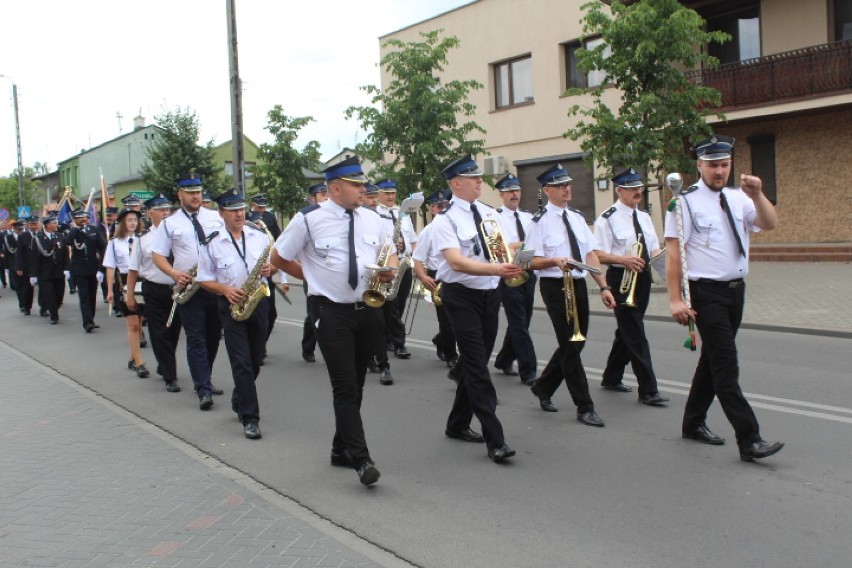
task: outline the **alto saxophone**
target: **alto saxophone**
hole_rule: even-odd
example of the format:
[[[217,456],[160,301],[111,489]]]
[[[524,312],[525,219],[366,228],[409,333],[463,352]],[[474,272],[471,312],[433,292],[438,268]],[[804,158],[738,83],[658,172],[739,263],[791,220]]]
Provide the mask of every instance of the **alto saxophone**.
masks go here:
[[[260,301],[265,297],[269,297],[271,292],[264,278],[261,274],[262,267],[267,261],[275,242],[267,231],[269,242],[264,249],[242,287],[242,291],[245,295],[241,301],[230,306],[230,311],[232,318],[236,321],[242,321],[246,320],[250,317]],[[245,224],[257,230],[262,230],[261,228],[247,220]]]
[[[196,264],[186,272],[191,278],[191,282],[184,286],[176,282],[172,287],[172,297],[173,303],[166,323],[166,327],[171,327],[176,310],[178,305],[185,304],[196,293],[200,286],[196,278],[197,274],[198,265]]]

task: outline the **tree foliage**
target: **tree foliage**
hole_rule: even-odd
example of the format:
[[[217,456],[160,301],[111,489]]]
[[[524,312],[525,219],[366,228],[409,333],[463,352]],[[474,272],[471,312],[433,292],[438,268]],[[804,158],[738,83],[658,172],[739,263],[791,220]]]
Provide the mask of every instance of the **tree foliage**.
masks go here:
[[[376,178],[391,177],[398,181],[398,199],[420,190],[427,194],[446,185],[440,173],[446,163],[461,154],[478,154],[484,149],[484,140],[469,138],[486,132],[476,122],[462,118],[473,116],[477,107],[466,100],[470,91],[482,88],[481,84],[472,80],[441,83],[439,76],[448,61],[448,52],[460,44],[456,37],[440,37],[442,29],[420,34],[424,40],[406,43],[396,39],[389,40],[382,46],[395,48],[381,59],[380,64],[392,77],[386,91],[372,85],[361,87],[372,96],[372,106],[351,107],[346,110],[347,119],[356,117],[369,134],[366,140],[356,146],[356,151],[379,166],[371,174]]]
[[[305,205],[306,192],[309,182],[302,170],[318,171],[320,167],[320,144],[316,141],[311,141],[301,150],[296,149],[294,145],[300,130],[313,121],[313,117],[290,117],[284,114],[282,106],[277,104],[268,114],[268,123],[265,128],[274,136],[274,142],[270,144],[261,144],[258,151],[253,184],[258,193],[266,193],[272,205],[285,216],[290,216]]]
[[[223,169],[216,165],[212,138],[204,145],[199,145],[199,121],[195,112],[188,108],[184,110],[179,107],[154,117],[163,131],[147,151],[148,162],[141,167],[140,171],[148,189],[157,193],[162,193],[173,201],[177,200],[176,180],[181,175],[194,172],[202,175],[204,188],[215,196],[231,186],[229,180],[222,175]]]
[[[595,89],[570,89],[569,94],[592,93],[592,106],[586,109],[574,104],[568,115],[586,117],[565,133],[566,137],[581,141],[581,147],[587,156],[587,165],[609,172],[632,165],[653,174],[663,171],[687,170],[691,162],[684,151],[684,143],[704,137],[711,129],[703,119],[721,104],[718,90],[690,82],[681,70],[717,66],[719,61],[707,55],[704,48],[709,42],[726,42],[731,36],[722,32],[704,31],[704,21],[698,13],[681,5],[677,0],[640,0],[629,5],[617,1],[611,2],[611,16],[600,1],[594,0],[584,4],[583,32],[588,36],[602,36],[603,42],[591,50],[578,50],[578,67],[584,71],[603,71],[608,78]],[[621,92],[621,107],[611,109],[603,99],[604,92],[610,85]]]
[[[16,169],[7,177],[0,177],[0,208],[5,208],[9,210],[12,219],[17,217],[17,208],[20,204],[19,197],[19,191],[18,170]],[[32,181],[31,178],[36,174],[34,168],[24,167],[24,201],[23,205],[29,206],[34,214],[38,215],[41,208],[41,201],[39,198],[39,193],[40,183]]]

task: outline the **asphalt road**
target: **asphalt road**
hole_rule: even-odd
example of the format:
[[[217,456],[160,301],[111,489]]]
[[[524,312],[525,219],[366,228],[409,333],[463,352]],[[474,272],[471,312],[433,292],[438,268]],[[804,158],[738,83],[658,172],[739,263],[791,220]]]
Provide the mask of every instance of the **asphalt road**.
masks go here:
[[[672,323],[649,322],[648,329],[661,390],[673,399],[668,408],[650,408],[636,403],[635,394],[608,393],[597,388],[613,331],[613,318],[594,317],[584,354],[597,410],[608,424],[601,430],[579,424],[564,386],[553,397],[560,413],[546,414],[516,377],[493,374],[501,404],[498,409],[510,445],[519,453],[508,465],[491,464],[483,446],[448,440],[442,434],[455,389],[429,341],[436,328],[433,310],[422,302],[408,346],[415,356],[407,361],[392,360],[394,386],[379,386],[377,375],[368,375],[363,412],[368,442],[383,478],[370,490],[360,485],[354,472],[328,466],[333,423],[331,392],[321,357],[314,365],[301,361],[299,344],[304,306],[301,290],[293,290],[294,306],[279,306],[279,322],[269,344],[270,357],[259,378],[263,440],[247,441],[224,396],[209,413],[199,412],[182,352],[178,360],[183,393],[167,394],[159,378],[139,379],[126,368],[127,350],[122,319],[105,318],[106,307],[100,306],[100,331],[86,336],[79,325],[76,297],[67,296],[60,326],[49,326],[45,318],[20,316],[6,293],[0,303],[4,324],[0,339],[336,523],[420,566],[702,567],[731,566],[767,567],[850,566],[852,523],[852,390],[848,389],[852,340],[744,329],[739,336],[743,387],[754,405],[766,439],[785,441],[788,447],[762,464],[740,463],[732,430],[716,404],[707,423],[729,443],[717,448],[680,439],[682,409],[697,354],[681,348],[685,331]],[[537,311],[531,325],[541,369],[555,345],[546,314]],[[230,377],[223,343],[214,370],[215,383],[228,388]],[[154,356],[148,348],[144,352],[153,376]]]

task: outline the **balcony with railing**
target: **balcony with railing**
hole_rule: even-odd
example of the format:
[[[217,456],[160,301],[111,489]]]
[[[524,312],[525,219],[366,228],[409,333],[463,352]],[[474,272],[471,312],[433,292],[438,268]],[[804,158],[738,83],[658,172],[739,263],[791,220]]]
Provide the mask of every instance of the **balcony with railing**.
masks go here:
[[[687,78],[694,83],[715,88],[721,92],[722,111],[820,97],[852,91],[852,40],[805,48],[720,66],[715,69],[696,70],[686,73]]]

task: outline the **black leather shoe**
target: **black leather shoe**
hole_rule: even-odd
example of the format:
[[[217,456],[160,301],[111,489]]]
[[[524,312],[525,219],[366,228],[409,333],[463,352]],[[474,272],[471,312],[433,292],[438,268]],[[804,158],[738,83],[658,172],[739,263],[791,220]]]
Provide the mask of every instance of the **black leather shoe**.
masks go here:
[[[541,409],[547,412],[558,412],[558,409],[552,403],[551,399],[543,394],[535,383],[530,387],[532,392],[539,400]]]
[[[669,402],[670,399],[661,395],[658,393],[652,393],[654,394],[639,395],[638,400],[641,403],[650,406],[665,406],[665,402]]]
[[[438,336],[434,336],[431,341],[436,348],[436,354],[438,358],[442,361],[446,361],[446,357],[443,348],[439,344],[438,340]]]
[[[140,348],[145,348],[148,346],[148,342],[147,339],[144,339],[140,341]]]
[[[373,361],[372,361],[368,363],[368,367],[367,368],[370,373],[372,373],[377,374],[381,372],[381,370],[379,366]]]
[[[215,387],[211,382],[211,393],[214,395],[223,395],[224,391],[222,389]]]
[[[86,333],[91,333],[95,328],[94,324],[90,323],[89,323],[84,326]]]
[[[31,310],[29,309],[25,309],[23,312],[25,316],[30,316],[31,314]]]
[[[73,289],[69,290],[69,293],[72,294],[72,295],[77,293],[77,290],[76,289]]]
[[[380,476],[380,472],[376,468],[373,462],[369,460],[365,460],[357,469],[358,476],[361,483],[366,486],[372,485],[377,482]]]
[[[458,383],[460,378],[460,373],[461,369],[458,361],[448,370],[447,377],[454,382]]]
[[[447,358],[446,357],[445,362],[448,368],[452,368],[453,367],[458,363],[458,357],[457,355],[453,355]]]
[[[450,429],[445,430],[445,435],[450,438],[473,443],[484,443],[484,439],[482,435],[474,431],[470,427],[459,431],[448,430]]]
[[[688,439],[696,440],[706,444],[715,445],[723,445],[726,441],[715,434],[706,427],[706,425],[703,425],[691,431],[682,431],[682,437]]]
[[[312,363],[316,361],[315,355],[312,353],[304,353],[303,352],[302,357],[306,362],[308,362]]]
[[[517,376],[518,372],[514,370],[512,366],[504,367],[506,368],[494,367],[499,370],[504,374],[510,376]]]
[[[632,388],[622,383],[618,383],[610,385],[602,384],[602,389],[615,392],[627,393],[632,392]]]
[[[496,463],[502,462],[516,454],[516,452],[509,448],[505,443],[498,448],[488,449],[488,457]]]
[[[199,402],[199,408],[205,411],[211,409],[214,403],[213,399],[211,394],[205,393],[200,397]]]
[[[135,370],[135,363],[132,359],[128,361],[128,365],[127,365],[129,370]]]
[[[385,369],[381,371],[379,379],[380,384],[385,385],[392,385],[394,381],[389,369]]]
[[[533,376],[525,378],[522,377],[521,380],[522,384],[526,385],[527,386],[532,386],[535,382],[537,378],[534,374]]]
[[[330,457],[330,462],[332,466],[350,468],[354,468],[355,464],[348,450],[344,449],[343,451],[339,452],[332,450]]]
[[[59,322],[59,320],[57,319],[51,319],[50,322],[51,325],[57,325]]]
[[[589,411],[587,412],[578,412],[577,417],[578,421],[586,425],[597,427],[604,427],[605,425],[604,421],[601,418],[595,411]]]
[[[39,312],[39,316],[42,317],[46,317],[49,315],[47,310],[45,309],[40,309]]]
[[[747,446],[740,446],[740,457],[742,461],[751,462],[757,459],[765,458],[773,455],[779,451],[784,447],[784,443],[778,442],[770,443],[762,439],[760,439]]]
[[[411,357],[411,353],[407,350],[405,346],[399,346],[394,349],[394,353],[397,358],[402,359],[408,359]]]
[[[181,391],[181,387],[178,385],[176,381],[166,382],[166,388],[167,392],[173,393]]]
[[[139,378],[145,378],[149,376],[149,371],[145,366],[144,364],[140,364],[140,365],[135,367],[134,369],[136,373]]]
[[[261,432],[257,423],[251,423],[251,422],[244,425],[244,434],[246,438],[251,439],[258,439],[262,438]]]

